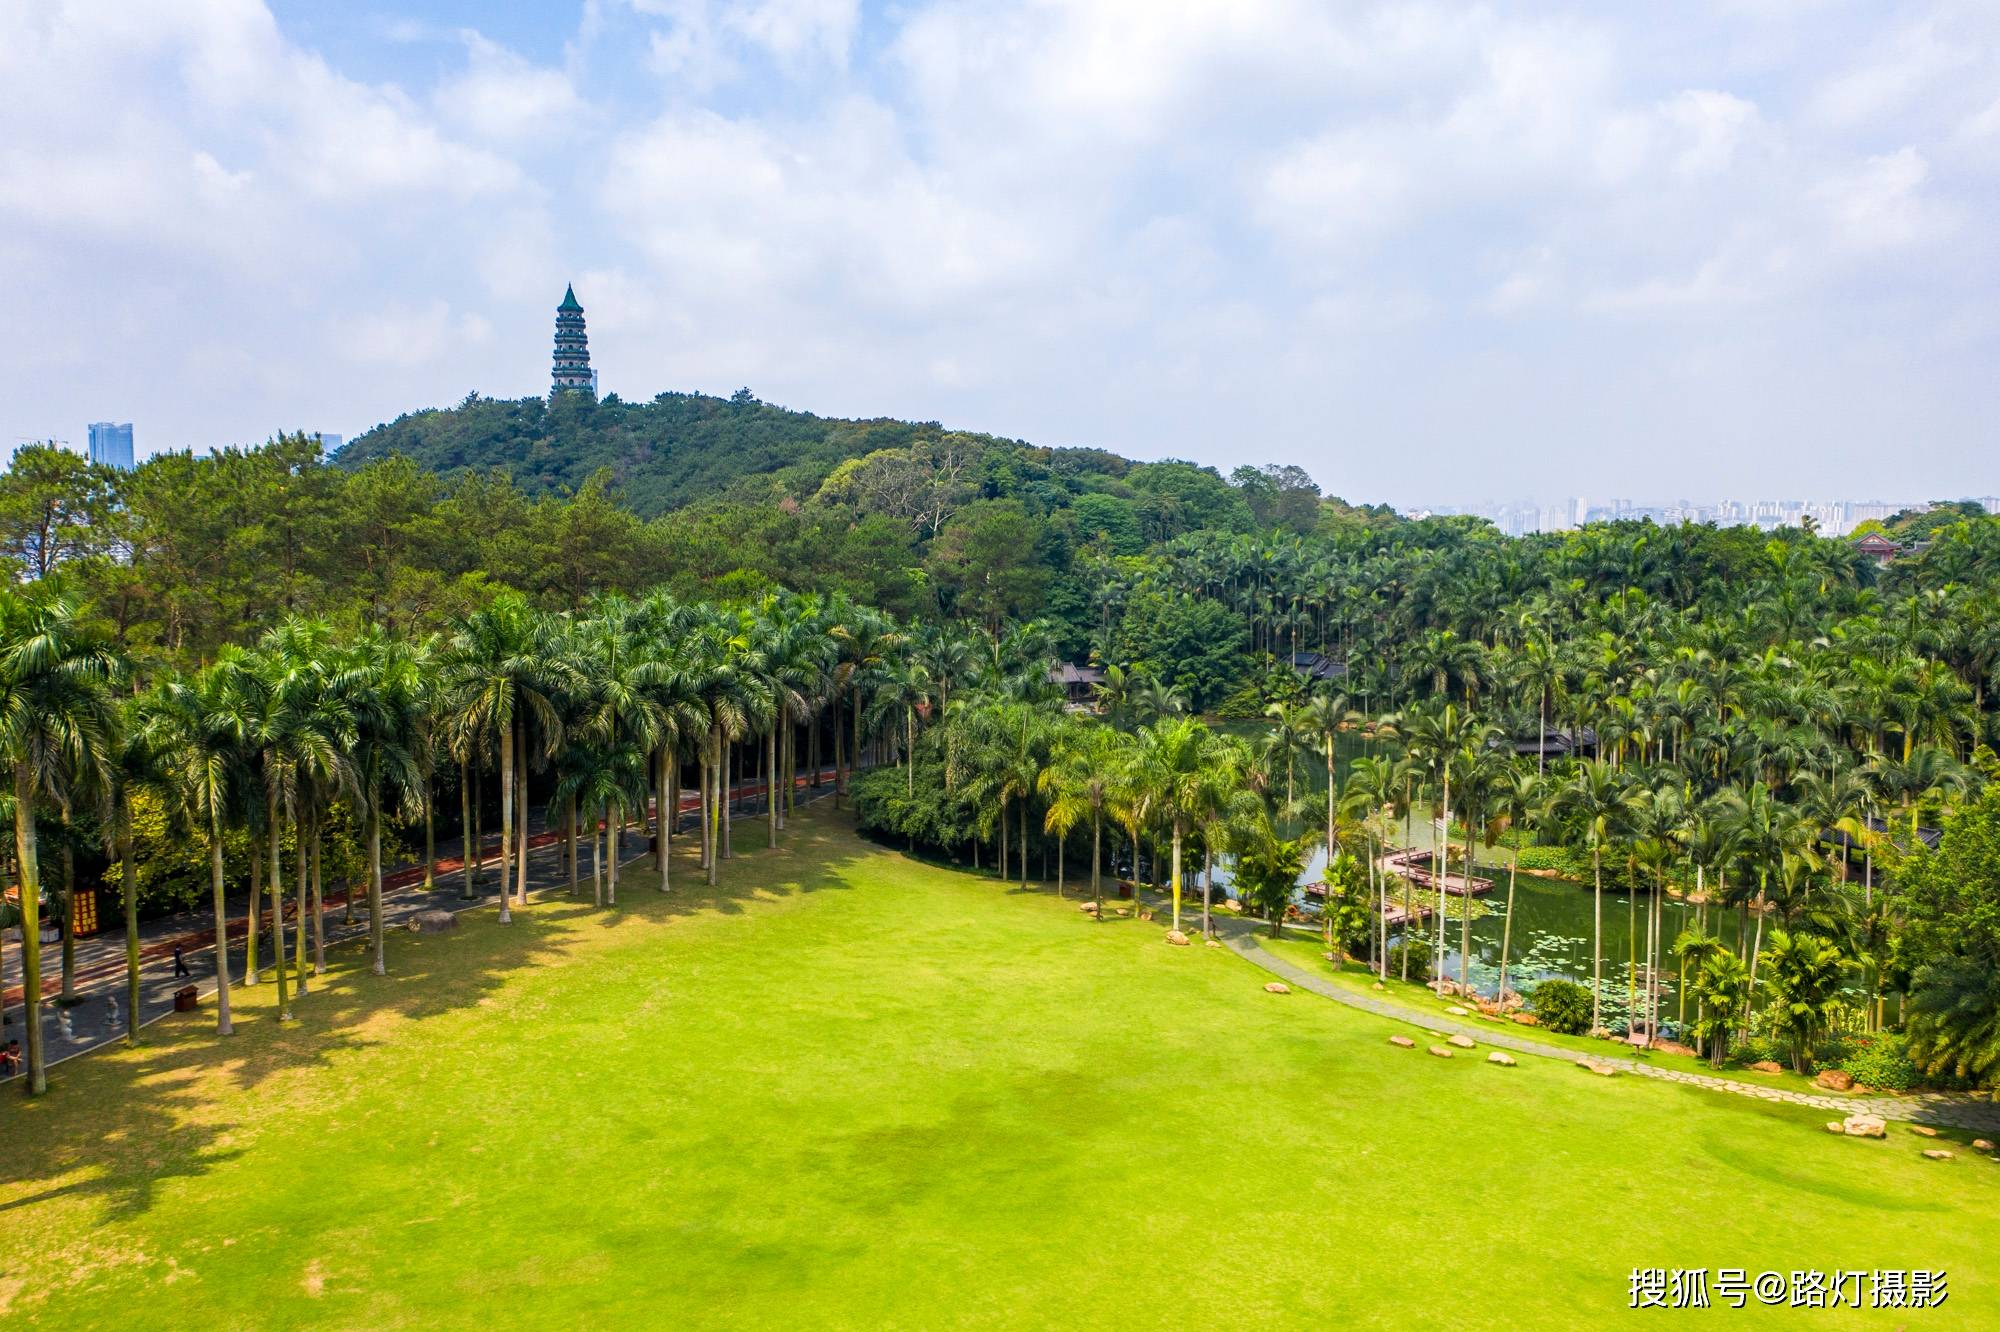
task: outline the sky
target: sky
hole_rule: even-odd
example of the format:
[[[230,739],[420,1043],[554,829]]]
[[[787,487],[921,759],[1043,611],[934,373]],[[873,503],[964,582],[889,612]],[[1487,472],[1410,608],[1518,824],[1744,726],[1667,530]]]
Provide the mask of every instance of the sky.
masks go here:
[[[1667,5],[1244,0],[584,0],[580,3],[45,0],[0,5],[0,443],[84,438],[89,420],[133,420],[139,453],[255,442],[291,428],[343,433],[466,396],[546,393],[554,307],[574,281],[604,392],[734,391],[825,415],[894,416],[1148,458],[1295,463],[1350,500],[1453,504],[1559,496],[1908,498],[2000,492],[2000,5],[1990,0],[1685,0]]]

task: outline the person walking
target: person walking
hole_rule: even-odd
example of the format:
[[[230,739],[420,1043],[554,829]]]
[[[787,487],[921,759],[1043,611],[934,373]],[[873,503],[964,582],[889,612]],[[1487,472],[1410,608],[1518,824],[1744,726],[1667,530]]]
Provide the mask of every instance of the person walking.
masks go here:
[[[188,977],[192,974],[185,961],[182,946],[176,942],[173,950],[174,978]]]

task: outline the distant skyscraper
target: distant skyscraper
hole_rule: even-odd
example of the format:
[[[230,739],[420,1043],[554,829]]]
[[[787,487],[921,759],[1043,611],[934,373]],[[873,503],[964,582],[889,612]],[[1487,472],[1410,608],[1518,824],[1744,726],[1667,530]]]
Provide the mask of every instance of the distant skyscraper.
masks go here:
[[[88,425],[90,461],[129,471],[134,465],[133,427],[131,423],[96,422]]]
[[[583,309],[569,286],[557,313],[553,360],[551,397],[566,391],[580,391],[596,396],[597,380],[595,372],[591,369]]]

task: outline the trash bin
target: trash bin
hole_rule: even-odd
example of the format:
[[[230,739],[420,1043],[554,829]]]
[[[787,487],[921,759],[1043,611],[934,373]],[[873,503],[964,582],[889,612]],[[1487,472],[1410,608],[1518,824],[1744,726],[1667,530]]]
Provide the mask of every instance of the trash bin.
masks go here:
[[[174,1007],[176,1012],[192,1012],[198,1010],[198,991],[195,986],[189,985],[176,991],[174,995]]]

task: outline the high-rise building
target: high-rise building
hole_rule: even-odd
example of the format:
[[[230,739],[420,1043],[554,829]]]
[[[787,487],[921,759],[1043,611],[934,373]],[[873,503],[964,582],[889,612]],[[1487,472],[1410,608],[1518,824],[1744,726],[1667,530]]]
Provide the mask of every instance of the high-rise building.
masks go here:
[[[581,391],[596,397],[597,377],[590,364],[583,308],[574,296],[573,285],[566,288],[565,298],[557,310],[552,372],[551,398],[565,391]]]
[[[134,465],[133,423],[98,422],[89,424],[89,457],[93,462],[129,471]]]

